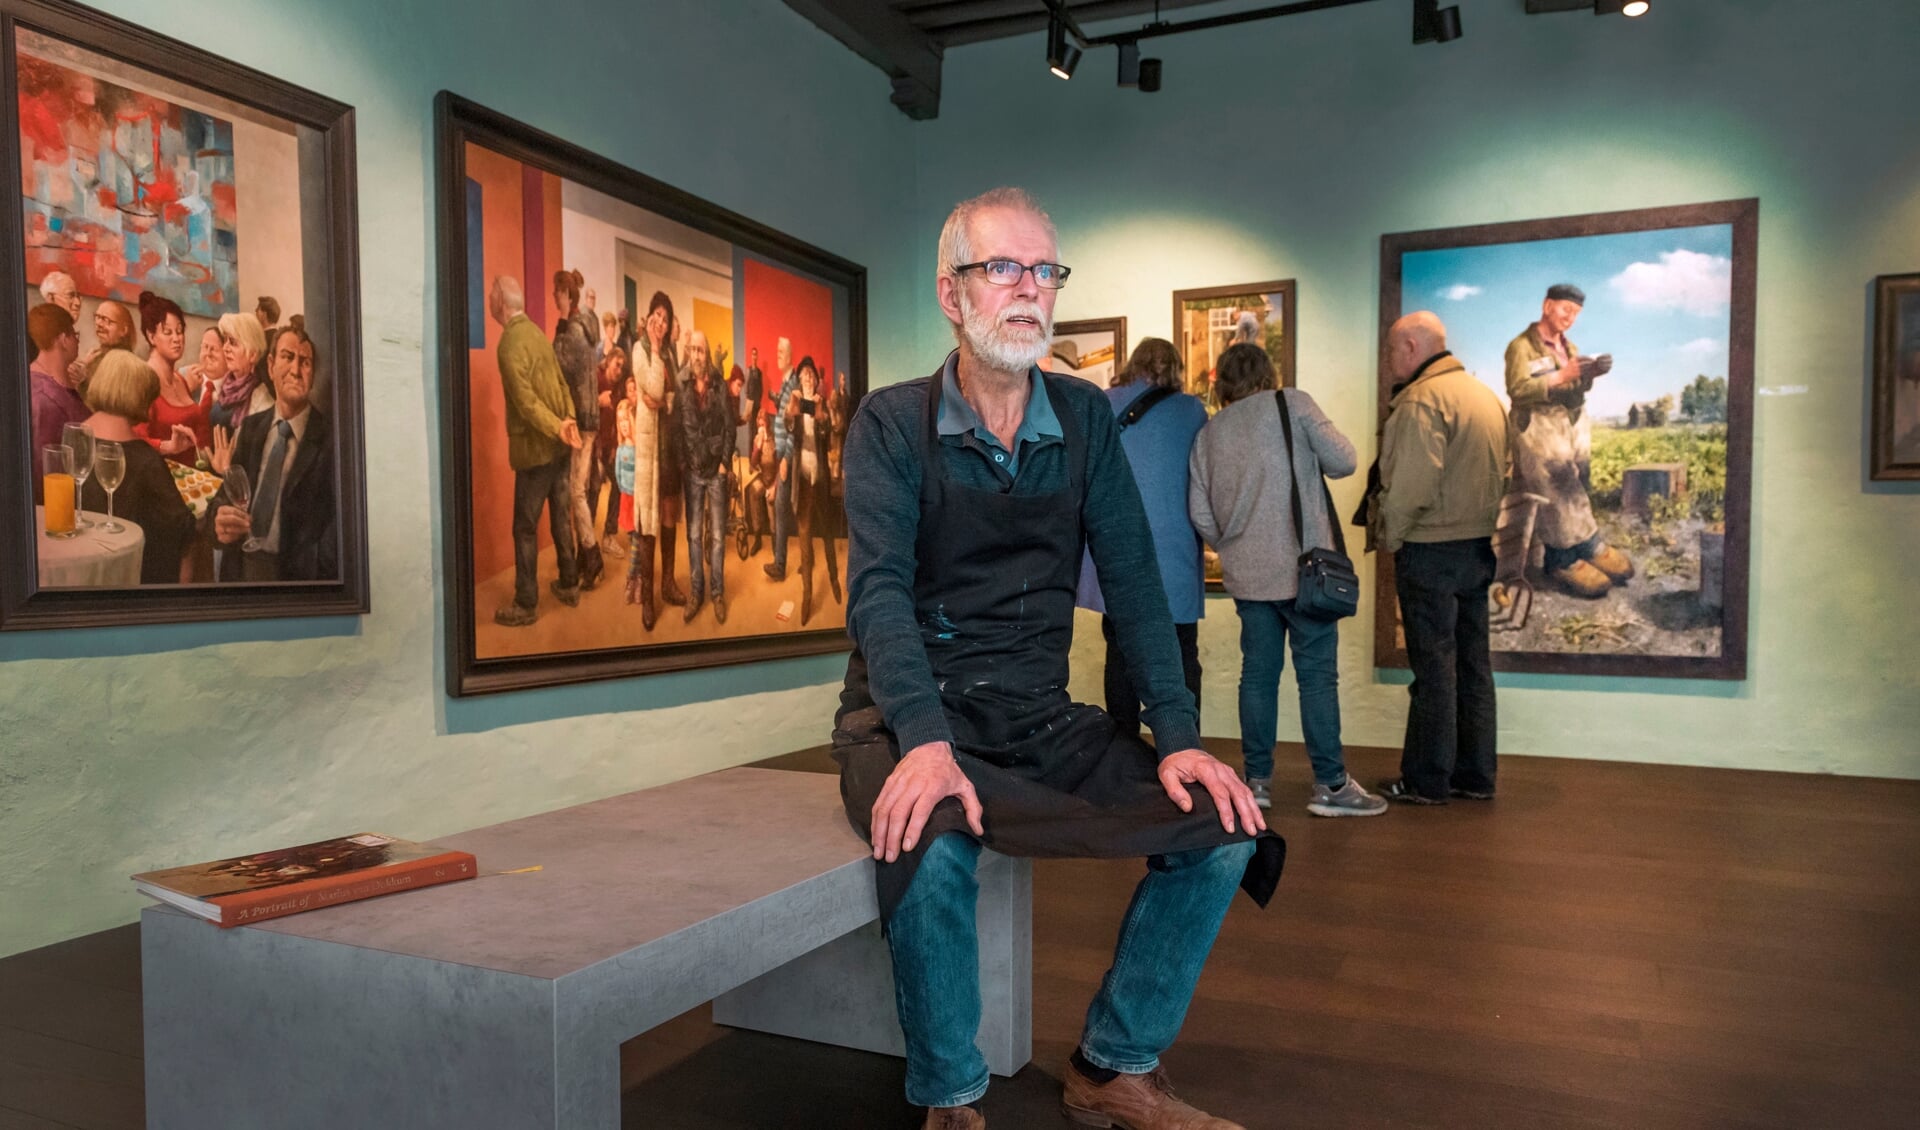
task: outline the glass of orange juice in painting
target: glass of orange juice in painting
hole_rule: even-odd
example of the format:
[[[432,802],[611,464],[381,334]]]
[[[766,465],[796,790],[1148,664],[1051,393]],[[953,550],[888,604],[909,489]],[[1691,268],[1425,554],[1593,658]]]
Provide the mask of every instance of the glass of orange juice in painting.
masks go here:
[[[50,537],[67,538],[75,536],[78,532],[75,513],[76,485],[73,473],[73,457],[71,448],[64,445],[51,445],[43,448],[43,480],[45,531]]]

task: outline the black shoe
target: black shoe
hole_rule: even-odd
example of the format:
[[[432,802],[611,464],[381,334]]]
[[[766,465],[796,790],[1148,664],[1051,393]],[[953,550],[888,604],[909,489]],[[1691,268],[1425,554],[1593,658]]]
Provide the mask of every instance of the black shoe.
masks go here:
[[[592,591],[598,584],[604,573],[604,560],[598,546],[590,550],[582,552],[578,587],[581,592]]]
[[[579,604],[580,596],[580,590],[577,586],[571,587],[563,587],[557,579],[550,583],[550,591],[564,606],[575,607]]]
[[[1376,794],[1392,802],[1423,806],[1443,806],[1449,803],[1446,799],[1428,797],[1417,792],[1402,778],[1383,781],[1376,790]]]
[[[1449,790],[1449,797],[1481,801],[1490,801],[1494,799],[1496,793],[1490,789],[1484,791],[1468,789],[1452,785]]]
[[[772,580],[776,582],[783,581],[786,577],[786,570],[770,563],[763,566],[764,573]]]
[[[704,597],[695,596],[688,601],[685,607],[683,615],[683,623],[690,623],[697,615],[704,605]]]

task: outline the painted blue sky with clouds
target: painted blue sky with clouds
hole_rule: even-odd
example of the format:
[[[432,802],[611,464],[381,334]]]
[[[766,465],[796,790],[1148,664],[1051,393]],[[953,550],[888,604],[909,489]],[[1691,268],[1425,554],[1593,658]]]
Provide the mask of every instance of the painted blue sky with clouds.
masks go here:
[[[1550,285],[1567,281],[1584,289],[1588,301],[1569,335],[1584,354],[1612,353],[1614,370],[1597,382],[1587,401],[1598,418],[1624,417],[1632,404],[1674,394],[1700,374],[1723,378],[1727,374],[1730,319],[1732,228],[1729,224],[1407,253],[1402,260],[1402,313],[1425,308],[1436,312],[1449,327],[1449,346],[1471,371],[1504,395],[1504,355],[1508,342],[1539,318],[1542,299]]]

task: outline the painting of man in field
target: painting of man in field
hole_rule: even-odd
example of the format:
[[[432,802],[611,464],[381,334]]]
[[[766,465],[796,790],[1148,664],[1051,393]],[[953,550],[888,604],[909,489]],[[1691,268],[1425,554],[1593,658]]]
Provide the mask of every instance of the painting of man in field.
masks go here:
[[[1714,661],[1726,658],[1725,610],[1730,564],[1727,556],[1730,395],[1750,395],[1749,377],[1736,372],[1735,228],[1731,222],[1417,248],[1400,254],[1396,315],[1432,308],[1448,323],[1451,352],[1501,396],[1508,409],[1511,476],[1495,538],[1497,573],[1491,596],[1495,660],[1508,669],[1579,670],[1556,662],[1530,668],[1527,657],[1609,656]]]

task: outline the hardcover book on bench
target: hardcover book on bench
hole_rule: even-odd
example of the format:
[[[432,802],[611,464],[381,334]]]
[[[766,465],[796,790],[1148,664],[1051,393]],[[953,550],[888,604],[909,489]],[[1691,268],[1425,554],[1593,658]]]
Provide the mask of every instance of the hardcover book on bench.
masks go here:
[[[360,834],[227,859],[137,874],[132,877],[140,893],[200,916],[225,928],[361,899],[476,877],[476,861],[471,854],[370,833]]]

